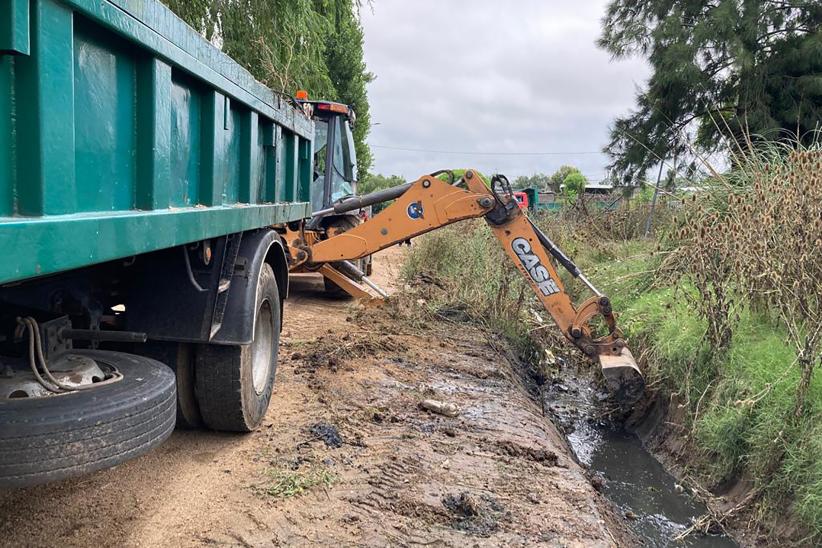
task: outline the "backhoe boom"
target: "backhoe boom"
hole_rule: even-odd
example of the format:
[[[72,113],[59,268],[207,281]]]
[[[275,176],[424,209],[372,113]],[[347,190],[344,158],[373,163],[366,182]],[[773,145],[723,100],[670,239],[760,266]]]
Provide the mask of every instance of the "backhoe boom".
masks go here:
[[[632,403],[640,397],[644,388],[644,380],[617,327],[608,297],[599,292],[568,257],[537,227],[529,220],[513,198],[506,178],[495,175],[490,188],[475,171],[467,170],[463,177],[450,184],[435,176],[425,176],[410,184],[365,196],[355,198],[356,202],[343,201],[328,211],[345,210],[395,198],[394,202],[371,219],[347,231],[322,240],[303,226],[287,233],[293,268],[303,266],[319,268],[356,297],[370,295],[355,282],[363,280],[362,273],[348,261],[359,259],[396,244],[465,219],[484,217],[506,253],[532,288],[536,296],[566,337],[591,359],[599,361],[608,389],[619,401]],[[592,297],[575,307],[554,267],[553,258],[592,291]],[[592,332],[590,321],[596,316],[601,316],[608,333],[596,338]],[[503,187],[501,193],[496,190],[497,184]]]

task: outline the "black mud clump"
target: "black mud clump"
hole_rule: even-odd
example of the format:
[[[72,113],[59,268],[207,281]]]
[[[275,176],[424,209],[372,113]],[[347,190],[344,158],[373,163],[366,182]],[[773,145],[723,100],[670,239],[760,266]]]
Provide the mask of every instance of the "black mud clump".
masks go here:
[[[344,444],[338,430],[335,426],[325,423],[320,422],[311,426],[309,431],[312,436],[323,441],[327,447],[334,448],[339,448]]]
[[[494,497],[486,494],[475,496],[463,491],[460,495],[450,494],[442,498],[442,504],[452,517],[451,527],[471,535],[487,538],[500,529],[500,522],[510,520],[510,513]]]
[[[441,319],[457,322],[466,323],[470,322],[472,319],[467,306],[463,303],[458,303],[452,306],[444,306],[439,308],[436,312],[436,316]]]

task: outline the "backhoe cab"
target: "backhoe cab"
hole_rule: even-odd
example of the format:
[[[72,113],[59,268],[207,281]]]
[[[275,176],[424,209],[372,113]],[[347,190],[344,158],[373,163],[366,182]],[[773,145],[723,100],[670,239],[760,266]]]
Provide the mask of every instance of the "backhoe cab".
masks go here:
[[[310,200],[313,212],[329,207],[335,202],[356,194],[357,164],[352,131],[356,118],[353,110],[347,105],[329,101],[298,100],[307,115],[311,117],[315,124],[314,157],[314,178],[311,190]]]
[[[357,163],[353,135],[353,127],[357,119],[352,108],[344,104],[325,100],[309,100],[307,92],[299,91],[295,97],[306,115],[314,121],[315,127],[313,180],[310,189],[310,203],[313,212],[329,208],[335,203],[356,195],[357,189]],[[315,232],[319,239],[328,238],[356,227],[368,216],[370,208],[362,210],[355,210],[321,216],[314,216],[308,228]],[[325,285],[327,292],[339,296],[349,295],[330,277],[325,275]],[[357,266],[367,275],[371,274],[371,256],[358,259]],[[305,272],[311,270],[305,268],[294,272]]]

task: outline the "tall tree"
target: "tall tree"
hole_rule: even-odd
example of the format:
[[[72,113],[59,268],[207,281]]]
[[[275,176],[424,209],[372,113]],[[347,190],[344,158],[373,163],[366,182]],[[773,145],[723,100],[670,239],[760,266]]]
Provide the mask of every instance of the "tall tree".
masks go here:
[[[612,166],[627,185],[661,159],[678,153],[683,158],[694,150],[712,151],[722,146],[745,147],[749,138],[812,140],[822,118],[822,3],[817,0],[612,0],[607,11],[599,44],[617,58],[638,55],[646,57],[654,71],[647,86],[637,95],[637,110],[615,122],[607,150],[614,159]]]
[[[368,173],[372,164],[372,155],[366,141],[370,128],[370,113],[367,92],[367,84],[374,80],[374,75],[367,70],[363,57],[364,36],[357,12],[359,5],[353,0],[338,0],[333,3],[334,31],[327,35],[325,49],[326,64],[329,70],[329,76],[338,100],[353,107],[357,118],[353,131],[359,171],[362,175]]]

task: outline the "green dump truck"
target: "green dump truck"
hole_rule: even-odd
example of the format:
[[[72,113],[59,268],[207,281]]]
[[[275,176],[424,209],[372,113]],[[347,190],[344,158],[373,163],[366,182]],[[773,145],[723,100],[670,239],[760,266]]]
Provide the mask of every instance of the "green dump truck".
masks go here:
[[[288,271],[283,244],[273,227],[310,216],[314,124],[299,107],[273,93],[155,0],[7,0],[0,4],[0,487],[25,486],[68,477],[111,466],[145,452],[162,442],[177,424],[244,432],[259,426],[271,396]]]

